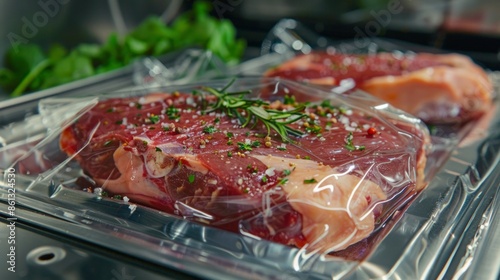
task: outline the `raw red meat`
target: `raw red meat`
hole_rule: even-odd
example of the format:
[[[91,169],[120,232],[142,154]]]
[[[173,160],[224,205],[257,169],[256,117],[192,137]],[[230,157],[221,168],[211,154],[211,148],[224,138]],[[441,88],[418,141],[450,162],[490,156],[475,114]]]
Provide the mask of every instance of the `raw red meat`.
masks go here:
[[[314,52],[309,54],[300,55],[268,71],[264,76],[271,77],[280,77],[293,80],[305,81],[314,84],[330,86],[337,86],[348,79],[352,79],[356,88],[364,90],[388,102],[394,106],[412,114],[427,122],[438,123],[463,122],[478,116],[487,110],[491,103],[492,85],[485,71],[466,57],[458,54],[435,54],[423,53],[411,55],[384,53],[373,55],[347,54],[320,52]]]
[[[63,131],[59,147],[69,155],[74,155],[84,171],[109,193],[126,196],[132,201],[205,224],[290,245],[326,252],[338,251],[369,236],[377,225],[386,205],[396,205],[401,197],[424,188],[425,146],[428,137],[425,131],[412,124],[381,119],[376,111],[353,109],[341,104],[324,103],[307,107],[303,113],[308,116],[290,125],[307,133],[302,137],[292,137],[293,143],[285,143],[274,131],[268,138],[266,129],[259,122],[255,128],[242,127],[236,119],[217,111],[203,115],[199,107],[209,99],[198,95],[157,93],[138,98],[115,98],[102,101]],[[268,107],[287,111],[295,105],[284,105],[276,95]]]

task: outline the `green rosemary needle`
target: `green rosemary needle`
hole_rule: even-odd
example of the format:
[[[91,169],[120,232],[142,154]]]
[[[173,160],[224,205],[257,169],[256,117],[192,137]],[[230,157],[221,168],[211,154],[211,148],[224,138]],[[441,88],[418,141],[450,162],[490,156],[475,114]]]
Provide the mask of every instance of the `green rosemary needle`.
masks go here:
[[[304,132],[290,127],[289,125],[305,117],[304,111],[305,105],[300,105],[292,110],[286,111],[281,111],[264,108],[270,104],[260,99],[246,99],[244,95],[248,95],[252,91],[232,92],[225,92],[234,81],[234,80],[221,90],[208,87],[202,87],[204,91],[213,95],[217,98],[215,103],[211,104],[209,109],[204,112],[209,113],[218,110],[223,112],[230,117],[237,117],[243,127],[255,127],[260,121],[267,129],[268,137],[272,130],[276,131],[284,142],[292,142],[288,135],[299,136],[304,135]],[[241,114],[244,110],[245,114]]]

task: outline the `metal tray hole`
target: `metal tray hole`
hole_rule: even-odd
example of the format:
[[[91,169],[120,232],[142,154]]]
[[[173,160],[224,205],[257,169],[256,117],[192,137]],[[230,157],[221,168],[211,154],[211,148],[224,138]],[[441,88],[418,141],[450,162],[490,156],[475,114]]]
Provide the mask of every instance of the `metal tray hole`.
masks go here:
[[[39,247],[34,249],[28,253],[27,258],[28,262],[32,264],[41,265],[49,265],[58,262],[62,260],[66,257],[66,252],[63,248],[48,246]]]
[[[38,260],[43,262],[45,261],[49,261],[55,257],[55,254],[53,253],[45,253],[47,254],[40,255],[38,258]]]

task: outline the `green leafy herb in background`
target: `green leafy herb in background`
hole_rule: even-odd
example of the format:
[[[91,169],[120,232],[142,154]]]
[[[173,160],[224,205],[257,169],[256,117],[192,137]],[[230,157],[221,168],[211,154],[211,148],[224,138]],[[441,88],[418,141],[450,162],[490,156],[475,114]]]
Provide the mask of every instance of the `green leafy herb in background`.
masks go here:
[[[165,25],[159,17],[150,17],[129,33],[123,38],[119,38],[116,33],[111,33],[104,44],[81,44],[70,51],[59,45],[54,45],[45,53],[39,45],[29,44],[21,45],[14,49],[9,49],[5,55],[4,68],[0,69],[0,85],[14,97],[30,91],[34,91],[48,88],[119,68],[129,64],[137,58],[145,56],[157,56],[187,47],[200,47],[211,51],[228,64],[234,64],[239,61],[246,45],[244,41],[236,38],[236,30],[230,21],[216,18],[210,15],[211,4],[203,1],[198,1],[193,4],[193,9],[182,14],[169,26]]]

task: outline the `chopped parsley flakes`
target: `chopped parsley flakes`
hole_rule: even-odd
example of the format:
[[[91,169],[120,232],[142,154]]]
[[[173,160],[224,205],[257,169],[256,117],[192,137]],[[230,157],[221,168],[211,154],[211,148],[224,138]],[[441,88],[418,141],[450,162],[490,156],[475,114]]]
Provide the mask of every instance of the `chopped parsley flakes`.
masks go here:
[[[266,175],[263,175],[261,180],[262,180],[263,183],[267,183],[268,179]]]
[[[247,151],[252,151],[252,144],[248,144],[241,142],[237,142],[238,147],[240,150]]]
[[[165,110],[165,114],[167,115],[169,119],[173,120],[181,118],[180,117],[180,113],[179,115],[180,110],[179,109],[172,106],[170,106]]]
[[[160,121],[160,117],[156,115],[151,115],[149,118],[150,121],[154,124],[158,123]]]
[[[203,128],[203,132],[209,134],[215,133],[218,130],[213,126],[207,126]]]
[[[188,177],[188,181],[189,183],[193,183],[195,180],[195,174],[189,174]]]
[[[288,182],[288,178],[285,178],[281,179],[278,183],[279,185],[283,185]]]
[[[306,179],[302,182],[305,184],[310,184],[317,183],[317,180],[313,178],[309,179]]]
[[[112,144],[113,140],[109,140],[104,143],[104,147],[106,147]]]

